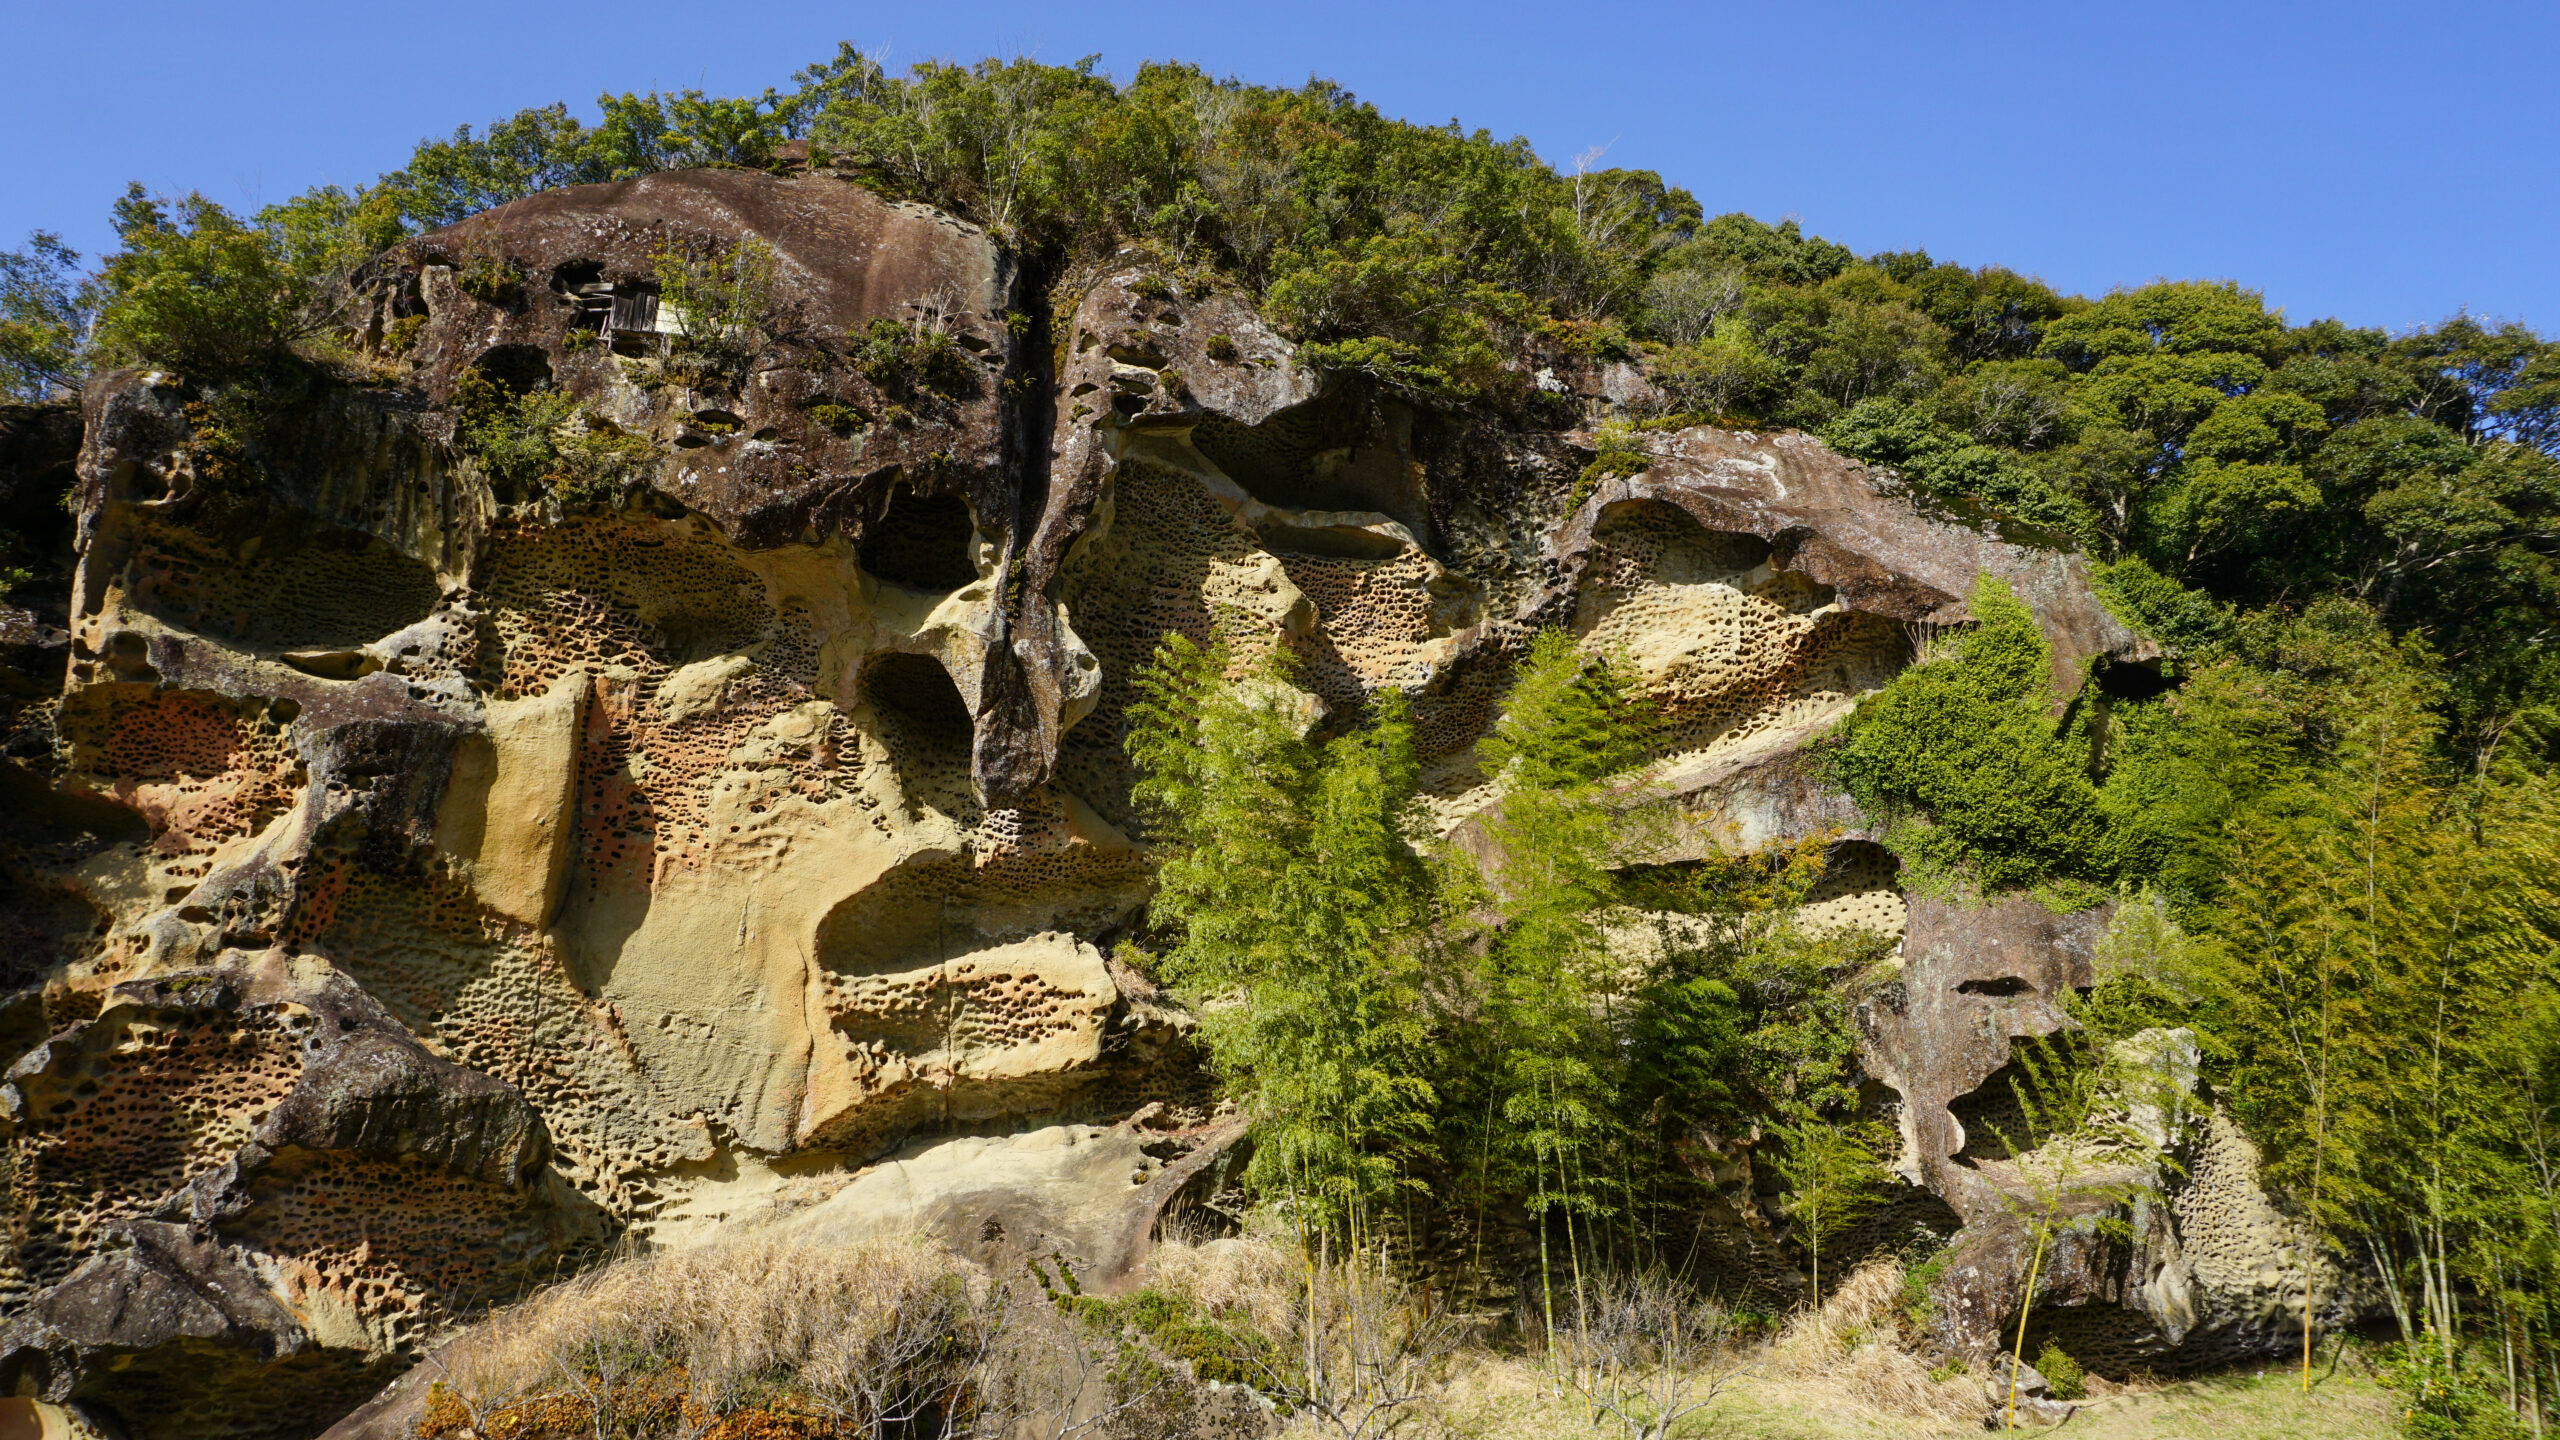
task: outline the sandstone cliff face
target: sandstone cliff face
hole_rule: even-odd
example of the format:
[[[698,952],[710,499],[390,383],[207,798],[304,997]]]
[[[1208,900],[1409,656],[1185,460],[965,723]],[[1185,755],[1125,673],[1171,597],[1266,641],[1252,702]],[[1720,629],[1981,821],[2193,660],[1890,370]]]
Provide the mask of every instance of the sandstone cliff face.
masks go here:
[[[1307,371],[1240,297],[1178,288],[1138,256],[1040,285],[975,229],[829,179],[695,171],[540,194],[403,245],[358,277],[378,383],[280,391],[245,431],[154,374],[102,376],[80,417],[78,567],[60,616],[0,615],[9,718],[4,1126],[9,1230],[0,1244],[0,1391],[103,1403],[144,1435],[312,1433],[454,1325],[629,1232],[674,1244],[735,1222],[858,1234],[892,1209],[960,1244],[1010,1225],[1115,1267],[1239,1127],[1215,1112],[1178,1013],[1106,954],[1149,893],[1121,741],[1131,676],[1164,632],[1262,625],[1299,650],[1314,699],[1339,714],[1387,685],[1414,696],[1434,807],[1462,844],[1485,786],[1470,760],[1521,640],[1547,623],[1633,655],[1677,722],[1668,760],[1690,850],[1836,835],[1822,905],[1913,941],[1902,993],[1869,1024],[1881,1101],[1904,1118],[1910,1211],[1993,1232],[1952,1108],[2056,1013],[1975,996],[1983,982],[2085,983],[2085,921],[1909,910],[1859,815],[1792,765],[1795,750],[1907,662],[1915,629],[1956,623],[1977,570],[2009,579],[2073,662],[2142,651],[2090,596],[2082,559],[1918,513],[1883,480],[1804,437],[1696,429],[1662,437],[1652,469],[1579,492],[1572,431],[1429,410]],[[457,432],[457,385],[549,385],[577,403],[576,428],[643,441],[622,493],[571,507],[490,473]],[[628,325],[662,251],[716,252],[748,236],[772,248],[777,319],[735,365],[687,368]],[[863,371],[841,341],[881,318],[951,336],[960,372],[921,392]],[[1798,1283],[1744,1172],[1727,1185],[1729,1254],[1767,1283]],[[2119,1257],[2093,1256],[2087,1293],[2177,1344],[2160,1306],[2124,1308]],[[1558,423],[1599,414],[1618,377],[1563,365]],[[925,1160],[891,1180],[851,1175],[901,1145]],[[2190,1290],[2268,1290],[2193,1264]]]

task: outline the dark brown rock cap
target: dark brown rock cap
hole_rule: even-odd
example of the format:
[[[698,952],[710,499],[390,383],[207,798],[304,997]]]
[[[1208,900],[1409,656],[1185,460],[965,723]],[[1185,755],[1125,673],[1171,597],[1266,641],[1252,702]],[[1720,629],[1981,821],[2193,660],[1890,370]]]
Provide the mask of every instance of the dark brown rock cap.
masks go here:
[[[367,342],[399,349],[414,378],[439,403],[466,369],[514,375],[520,385],[548,382],[671,452],[653,468],[652,488],[714,521],[739,543],[768,546],[836,527],[856,535],[886,509],[892,483],[967,494],[983,528],[1010,514],[1001,381],[1020,349],[1008,321],[1020,270],[982,230],[923,206],[891,201],[837,178],[715,169],[654,173],[637,179],[539,192],[406,242],[369,263],[354,280],[366,310],[358,328]],[[750,359],[716,382],[693,376],[631,382],[597,335],[599,297],[654,297],[660,255],[716,260],[751,238],[772,251],[773,291]],[[931,396],[885,393],[854,355],[872,321],[885,319],[947,333],[966,358],[964,375]],[[494,265],[503,283],[466,286],[463,278]],[[388,337],[404,326],[416,332],[394,347]]]

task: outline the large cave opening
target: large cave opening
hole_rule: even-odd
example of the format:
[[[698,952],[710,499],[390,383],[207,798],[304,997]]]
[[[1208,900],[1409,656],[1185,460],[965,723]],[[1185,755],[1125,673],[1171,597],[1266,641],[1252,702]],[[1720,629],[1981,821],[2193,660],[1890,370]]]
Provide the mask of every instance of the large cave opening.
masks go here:
[[[2031,1084],[2027,1070],[2013,1059],[1989,1076],[1979,1087],[1949,1102],[1949,1110],[1961,1128],[1964,1139],[1954,1158],[1962,1163],[2010,1159],[2021,1146],[2032,1144],[2026,1108],[2021,1104],[2020,1091]]]
[[[521,344],[494,346],[474,360],[472,367],[495,385],[514,396],[520,396],[551,386],[554,376],[548,355],[539,347]]]
[[[948,593],[974,582],[979,576],[973,559],[975,524],[965,500],[954,494],[922,494],[902,485],[894,494],[884,515],[865,529],[856,554],[864,571],[906,588],[926,593]]]
[[[1635,581],[1666,585],[1719,584],[1747,591],[1797,614],[1807,613],[1833,603],[1836,592],[1798,571],[1772,566],[1773,546],[1769,540],[1747,532],[1711,530],[1677,505],[1654,499],[1621,500],[1602,508],[1592,531],[1602,583]]]
[[[1390,516],[1429,544],[1429,510],[1419,467],[1413,463],[1413,414],[1405,406],[1371,396],[1364,386],[1341,382],[1315,398],[1280,411],[1254,426],[1209,413],[1192,430],[1193,445],[1247,492],[1267,505],[1294,510],[1374,512]]]
[[[860,691],[888,731],[885,738],[902,763],[933,768],[968,767],[974,735],[974,721],[957,687],[941,663],[929,654],[894,653],[878,656],[861,672]]]

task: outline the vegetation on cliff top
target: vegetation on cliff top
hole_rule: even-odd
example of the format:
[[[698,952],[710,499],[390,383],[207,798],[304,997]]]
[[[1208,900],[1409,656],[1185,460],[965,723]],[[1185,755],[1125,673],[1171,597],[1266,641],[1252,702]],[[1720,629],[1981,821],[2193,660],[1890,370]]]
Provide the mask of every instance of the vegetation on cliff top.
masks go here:
[[[294,340],[319,281],[393,241],[537,190],[690,166],[773,167],[787,144],[877,190],[946,207],[1057,265],[1140,242],[1177,267],[1220,274],[1256,293],[1308,359],[1446,403],[1530,396],[1521,356],[1540,346],[1642,362],[1663,396],[1650,423],[1689,416],[1813,429],[1852,455],[1890,465],[1931,501],[2055,532],[2221,601],[2253,607],[2342,592],[2368,603],[2396,633],[2424,632],[2448,661],[2449,701],[2464,734],[2560,692],[2544,639],[2559,618],[2560,344],[2466,316],[2398,337],[2327,320],[2295,325],[2232,282],[2163,282],[2087,300],[1995,266],[1969,270],[1914,251],[1869,255],[1735,213],[1709,219],[1695,197],[1650,171],[1546,164],[1521,140],[1393,120],[1325,81],[1288,90],[1217,80],[1189,65],[1146,64],[1121,85],[1080,64],[926,62],[899,76],[846,46],[760,97],[713,97],[691,90],[601,96],[592,125],[554,104],[428,142],[370,187],[321,187],[240,220],[198,195],[162,204],[133,191],[116,205],[121,250],[87,280],[49,236],[0,259],[0,375],[14,394],[39,394],[74,381],[83,365],[145,360],[209,378],[277,354]]]

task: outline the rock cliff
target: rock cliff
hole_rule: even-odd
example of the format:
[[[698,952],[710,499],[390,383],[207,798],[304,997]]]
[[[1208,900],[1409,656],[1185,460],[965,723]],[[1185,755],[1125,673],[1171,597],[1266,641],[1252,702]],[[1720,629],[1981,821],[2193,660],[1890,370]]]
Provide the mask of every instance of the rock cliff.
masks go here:
[[[0,614],[4,924],[0,1393],[96,1407],[140,1436],[315,1434],[459,1324],[630,1235],[676,1245],[729,1226],[786,1225],[829,1236],[911,1224],[965,1247],[1003,1237],[1125,1267],[1161,1208],[1237,1136],[1186,1041],[1189,1019],[1108,954],[1146,904],[1150,867],[1121,744],[1132,674],[1164,633],[1261,626],[1297,650],[1315,702],[1338,716],[1388,685],[1413,696],[1434,811],[1456,833],[1486,796],[1471,756],[1524,638],[1551,623],[1633,657],[1675,723],[1665,758],[1690,851],[1831,836],[1820,906],[1905,938],[1903,977],[1863,1017],[1879,1106],[1904,1129],[1905,1218],[1953,1232],[1979,1279],[1950,1311],[1951,1344],[1978,1344],[2015,1306],[1998,1206],[1960,1118],[2087,968],[2101,917],[1907,903],[1862,817],[1794,763],[1800,748],[1964,611],[1977,572],[2003,577],[2039,616],[2072,677],[2149,653],[2093,599],[2080,555],[1919,510],[1880,476],[1795,433],[1659,432],[1644,472],[1583,485],[1581,432],[1641,378],[1562,355],[1523,354],[1536,399],[1516,413],[1448,413],[1305,367],[1245,298],[1129,255],[1066,275],[1037,274],[967,224],[830,179],[703,170],[538,194],[397,247],[357,275],[358,378],[279,380],[244,414],[150,372],[100,376],[80,410],[0,414],[0,503],[39,492],[77,458],[77,563],[60,610]],[[2058,1299],[2146,1364],[2258,1346],[2298,1278],[2236,1138],[2212,1121],[2189,1182],[2130,1254],[2087,1245]],[[734,256],[748,239],[770,258],[772,302],[752,335],[677,348],[660,256]],[[537,391],[598,464],[585,487],[528,483],[474,427]],[[1760,1284],[1802,1284],[1743,1165],[1725,1186],[1724,1257]]]

